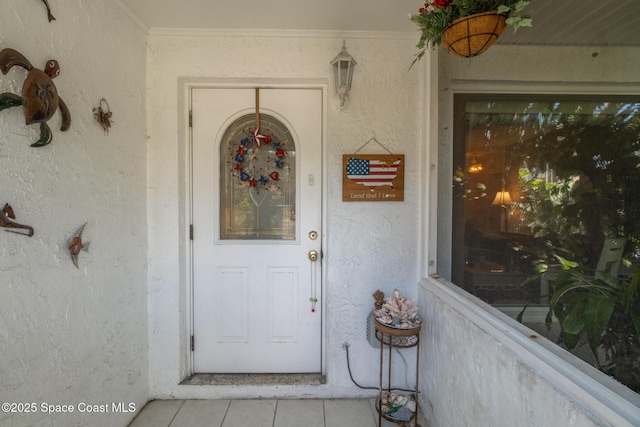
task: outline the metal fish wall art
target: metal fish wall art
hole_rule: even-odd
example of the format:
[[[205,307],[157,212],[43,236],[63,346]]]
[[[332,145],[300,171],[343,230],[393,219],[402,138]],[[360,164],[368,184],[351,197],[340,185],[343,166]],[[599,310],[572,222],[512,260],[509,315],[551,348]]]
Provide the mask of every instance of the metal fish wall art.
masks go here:
[[[87,222],[80,227],[68,241],[67,244],[68,250],[72,261],[75,267],[79,269],[78,262],[79,253],[83,250],[88,252],[89,242],[85,243],[82,242],[82,235]]]

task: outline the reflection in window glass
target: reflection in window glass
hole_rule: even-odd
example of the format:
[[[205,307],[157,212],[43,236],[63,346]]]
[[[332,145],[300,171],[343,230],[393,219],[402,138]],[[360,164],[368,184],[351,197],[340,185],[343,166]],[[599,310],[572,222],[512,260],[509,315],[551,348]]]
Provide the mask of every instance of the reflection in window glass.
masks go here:
[[[482,299],[495,305],[548,305],[551,281],[537,279],[522,285],[536,270],[537,266],[558,264],[559,256],[577,263],[586,269],[595,270],[606,238],[626,238],[622,264],[617,273],[621,277],[631,274],[640,256],[640,99],[614,97],[456,95],[455,102],[452,255],[452,281]]]
[[[457,95],[454,100],[455,116],[452,194],[452,282],[508,313],[510,307],[518,307],[514,313],[535,312],[524,320],[525,324],[635,391],[640,392],[640,229],[640,98],[592,96],[586,97],[558,96]],[[545,316],[552,307],[554,318],[548,325]]]
[[[296,213],[295,192],[295,145],[290,132],[280,121],[269,115],[260,114],[260,128],[256,129],[255,115],[246,115],[233,122],[228,128],[223,136],[220,146],[220,233],[221,240],[237,239],[242,240],[295,240],[295,220]]]

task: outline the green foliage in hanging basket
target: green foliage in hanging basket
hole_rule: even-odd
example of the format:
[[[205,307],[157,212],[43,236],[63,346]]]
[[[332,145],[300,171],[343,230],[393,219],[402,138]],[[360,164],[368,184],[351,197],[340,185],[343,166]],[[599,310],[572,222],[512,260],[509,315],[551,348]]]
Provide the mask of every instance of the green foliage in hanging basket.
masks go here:
[[[421,32],[421,37],[417,46],[419,51],[412,65],[423,57],[427,49],[441,44],[443,32],[451,25],[454,20],[464,17],[484,12],[496,11],[506,16],[506,25],[512,26],[515,32],[519,27],[532,27],[532,19],[521,12],[532,0],[429,0],[419,9],[418,14],[411,15],[411,21],[417,24]]]

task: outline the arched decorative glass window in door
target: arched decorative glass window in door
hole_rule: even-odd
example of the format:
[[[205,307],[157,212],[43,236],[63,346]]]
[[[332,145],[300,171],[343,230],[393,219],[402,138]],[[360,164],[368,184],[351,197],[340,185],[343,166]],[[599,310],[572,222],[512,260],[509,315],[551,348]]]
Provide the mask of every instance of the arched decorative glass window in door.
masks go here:
[[[296,193],[295,166],[295,143],[289,130],[281,121],[267,114],[260,114],[259,130],[256,126],[256,115],[250,114],[237,119],[226,129],[220,144],[220,240],[295,240]]]

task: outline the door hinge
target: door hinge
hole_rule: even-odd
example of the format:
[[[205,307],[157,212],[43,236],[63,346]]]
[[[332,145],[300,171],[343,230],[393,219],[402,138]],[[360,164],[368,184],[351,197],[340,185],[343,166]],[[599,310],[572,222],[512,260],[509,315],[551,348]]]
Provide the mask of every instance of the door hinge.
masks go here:
[[[190,340],[190,347],[192,352],[193,352],[195,347],[194,344],[194,335],[191,335]]]
[[[193,125],[193,115],[192,111],[189,111],[189,127],[192,127]]]
[[[194,238],[194,229],[193,224],[190,224],[189,233],[190,240],[193,240]]]

